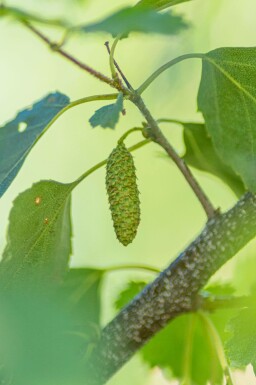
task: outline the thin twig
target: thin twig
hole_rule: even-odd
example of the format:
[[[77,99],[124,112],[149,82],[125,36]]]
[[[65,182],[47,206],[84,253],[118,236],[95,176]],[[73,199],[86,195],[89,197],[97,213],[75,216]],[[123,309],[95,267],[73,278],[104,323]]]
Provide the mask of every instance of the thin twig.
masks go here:
[[[217,212],[209,199],[204,192],[201,187],[196,180],[188,167],[183,159],[179,157],[175,150],[172,146],[168,141],[161,131],[156,121],[153,117],[150,112],[145,105],[142,99],[138,94],[134,93],[131,100],[139,109],[146,120],[148,125],[148,134],[150,138],[161,146],[175,163],[193,190],[204,209],[208,218],[209,219],[214,217]]]
[[[122,71],[115,59],[113,59],[114,65],[122,78],[128,88],[128,89],[133,90],[133,88]],[[105,42],[105,45],[109,54],[111,53],[110,47],[109,46],[109,42],[107,42],[109,41]]]
[[[64,50],[57,44],[53,42],[48,38],[40,31],[29,23],[27,22],[22,22],[23,26],[24,25],[31,31],[36,35],[43,41],[55,52],[56,52],[80,68],[93,76],[99,80],[122,92],[126,95],[128,90],[118,82],[114,80],[109,78],[103,74],[95,70],[91,67],[86,64],[81,62],[70,54]]]

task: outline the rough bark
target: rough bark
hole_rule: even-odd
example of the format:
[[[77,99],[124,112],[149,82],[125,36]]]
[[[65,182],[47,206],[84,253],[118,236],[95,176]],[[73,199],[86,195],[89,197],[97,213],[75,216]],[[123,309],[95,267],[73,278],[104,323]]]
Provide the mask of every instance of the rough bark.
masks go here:
[[[195,309],[198,293],[204,286],[211,276],[225,263],[232,257],[256,235],[256,195],[247,192],[231,210],[208,221],[200,235],[180,254],[176,260],[151,283],[105,327],[87,369],[87,383],[91,385],[102,385],[127,362],[141,347],[170,321],[179,315]]]

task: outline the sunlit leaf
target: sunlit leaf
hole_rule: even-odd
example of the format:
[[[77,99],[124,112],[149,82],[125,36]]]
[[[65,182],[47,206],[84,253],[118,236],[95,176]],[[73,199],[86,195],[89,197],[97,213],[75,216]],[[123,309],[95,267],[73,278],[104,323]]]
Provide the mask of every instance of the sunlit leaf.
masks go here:
[[[237,317],[230,321],[228,328],[229,331],[232,335],[228,341],[227,340],[226,349],[227,353],[232,366],[237,368],[241,368],[251,364],[253,367],[256,375],[256,313],[256,308],[255,308],[246,309],[242,311]]]
[[[183,135],[186,151],[183,157],[187,164],[202,171],[210,173],[218,177],[232,189],[239,198],[245,191],[245,188],[241,179],[232,169],[223,162],[213,146],[212,140],[208,133],[204,124],[194,123],[183,123],[184,130]]]
[[[42,286],[42,282],[49,283],[57,283],[61,281],[68,268],[69,259],[71,252],[71,236],[72,234],[70,216],[70,195],[72,188],[72,184],[63,184],[52,181],[42,181],[34,185],[29,189],[19,195],[15,200],[9,218],[9,226],[7,236],[7,244],[3,256],[3,260],[0,265],[0,286],[7,287],[21,283],[27,285],[30,281]]]
[[[187,26],[182,17],[168,13],[161,14],[151,9],[142,7],[133,7],[129,8],[125,8],[96,23],[95,23],[80,27],[84,32],[104,32],[109,33],[115,36],[122,34],[126,35],[131,32],[156,33],[171,35],[179,32]]]
[[[222,160],[241,176],[248,189],[255,192],[256,190],[256,149],[255,145],[256,137],[256,88],[255,84],[256,72],[256,48],[220,48],[206,54],[203,58],[203,67],[201,83],[198,98],[198,105],[204,116],[207,129],[213,141],[215,148]]]
[[[119,120],[120,115],[123,109],[123,94],[119,93],[118,97],[115,103],[103,107],[97,110],[94,114],[90,119],[89,121],[92,127],[100,126],[104,128],[110,128],[114,129]]]
[[[120,310],[132,300],[145,286],[147,284],[143,281],[130,281],[124,290],[122,290],[115,302],[116,308]]]
[[[0,197],[2,196],[14,179],[24,162],[28,154],[49,123],[69,102],[69,98],[61,93],[58,92],[50,94],[29,108],[25,109],[16,116],[16,118],[0,128]]]

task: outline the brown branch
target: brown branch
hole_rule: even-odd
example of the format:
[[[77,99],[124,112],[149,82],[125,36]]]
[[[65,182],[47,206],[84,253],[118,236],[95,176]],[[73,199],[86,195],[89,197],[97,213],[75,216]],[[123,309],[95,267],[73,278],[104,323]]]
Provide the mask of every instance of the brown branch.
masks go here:
[[[246,193],[234,207],[226,213],[209,220],[202,232],[172,264],[157,277],[155,281],[150,284],[104,328],[100,339],[87,366],[87,374],[86,385],[102,385],[128,361],[141,347],[170,321],[179,315],[198,308],[198,294],[212,275],[225,263],[231,258],[256,235],[256,194]]]
[[[148,126],[148,135],[152,140],[160,145],[167,153],[177,166],[196,195],[204,209],[208,218],[209,219],[214,217],[218,212],[213,206],[209,199],[204,192],[201,187],[196,180],[188,167],[183,159],[179,157],[175,150],[168,141],[161,131],[156,121],[153,117],[150,112],[145,105],[141,97],[137,94],[133,94],[133,95],[130,99],[137,107],[145,118],[147,122]]]
[[[128,94],[128,90],[118,82],[114,80],[109,78],[103,74],[95,70],[91,67],[86,64],[81,62],[63,49],[57,44],[53,42],[40,31],[29,23],[27,22],[22,22],[23,26],[24,25],[37,36],[49,46],[52,50],[68,60],[77,66],[81,69],[85,71],[99,80],[124,93],[124,94]]]

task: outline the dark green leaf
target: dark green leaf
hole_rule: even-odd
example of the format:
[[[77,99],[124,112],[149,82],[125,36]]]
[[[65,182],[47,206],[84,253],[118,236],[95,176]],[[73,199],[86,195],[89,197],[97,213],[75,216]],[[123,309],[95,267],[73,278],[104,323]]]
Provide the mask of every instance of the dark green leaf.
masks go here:
[[[47,127],[50,122],[69,102],[69,97],[57,92],[56,93],[50,94],[29,108],[19,113],[16,118],[0,128],[0,152],[1,156],[0,161],[0,197],[2,196],[14,179],[23,164],[26,157],[38,139]]]
[[[226,347],[227,354],[232,366],[238,368],[244,367],[252,363],[252,365],[256,374],[256,311],[255,307],[251,309],[246,309],[241,312],[237,317],[230,321],[228,328],[232,335],[227,342]]]
[[[143,281],[131,281],[127,286],[119,295],[115,302],[116,308],[120,310],[126,305],[145,287],[146,283]]]
[[[186,149],[186,153],[183,157],[186,162],[191,166],[203,171],[210,173],[218,177],[230,187],[235,193],[239,197],[245,192],[245,188],[241,179],[234,171],[221,160],[214,147],[211,139],[204,124],[190,123],[183,123],[184,131],[183,136]]]
[[[28,190],[22,193],[15,199],[13,207],[10,214],[7,238],[8,242],[3,255],[3,260],[0,266],[0,286],[7,287],[18,283],[27,284],[31,281],[40,286],[44,281],[47,289],[47,283],[58,283],[63,277],[67,269],[71,250],[71,237],[72,233],[71,229],[70,212],[70,196],[73,184],[62,184],[52,181],[43,181],[34,185]]]
[[[97,110],[94,114],[90,119],[89,121],[92,127],[100,126],[104,128],[110,128],[114,129],[119,119],[121,111],[122,113],[123,107],[123,95],[124,94],[120,93],[117,98],[116,103],[105,106]]]
[[[148,6],[154,8],[152,9],[162,10],[175,5],[186,2],[190,1],[192,0],[142,0],[136,5],[139,6]]]
[[[256,191],[256,148],[254,144],[256,140],[256,88],[253,81],[256,77],[256,48],[222,48],[210,52],[203,57],[203,67],[201,83],[198,98],[198,105],[204,116],[208,132],[211,136],[216,150],[224,162],[231,167],[237,173],[241,176],[246,186],[249,190]]]
[[[161,14],[151,9],[142,7],[133,7],[129,8],[125,8],[117,12],[103,20],[80,28],[86,32],[106,32],[115,36],[118,35],[126,35],[131,32],[156,33],[171,35],[177,33],[188,26],[180,16],[170,14],[170,13]]]

